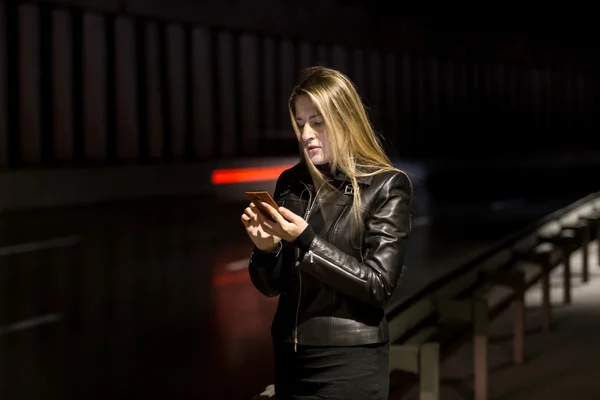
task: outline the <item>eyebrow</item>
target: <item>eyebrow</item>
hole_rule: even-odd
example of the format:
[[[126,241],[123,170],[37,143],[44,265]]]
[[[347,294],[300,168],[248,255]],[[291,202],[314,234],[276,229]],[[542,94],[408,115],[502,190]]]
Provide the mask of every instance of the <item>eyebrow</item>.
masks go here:
[[[313,119],[318,117],[322,117],[322,115],[318,113],[316,114],[314,114],[309,117],[309,119]],[[303,119],[299,117],[294,118],[298,121]]]

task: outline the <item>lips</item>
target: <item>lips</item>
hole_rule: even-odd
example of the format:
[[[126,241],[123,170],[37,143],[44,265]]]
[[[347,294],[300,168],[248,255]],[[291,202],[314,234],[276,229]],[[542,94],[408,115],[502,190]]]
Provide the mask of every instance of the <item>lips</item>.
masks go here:
[[[321,148],[318,146],[308,146],[307,149],[308,151],[312,151],[310,150]]]

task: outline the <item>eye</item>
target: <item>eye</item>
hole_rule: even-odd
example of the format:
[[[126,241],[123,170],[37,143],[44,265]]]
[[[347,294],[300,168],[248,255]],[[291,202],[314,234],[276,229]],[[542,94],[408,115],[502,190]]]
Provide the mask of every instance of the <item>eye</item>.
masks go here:
[[[314,121],[311,123],[312,125],[317,127],[322,126],[324,125],[324,121],[320,121],[320,120],[318,121]]]

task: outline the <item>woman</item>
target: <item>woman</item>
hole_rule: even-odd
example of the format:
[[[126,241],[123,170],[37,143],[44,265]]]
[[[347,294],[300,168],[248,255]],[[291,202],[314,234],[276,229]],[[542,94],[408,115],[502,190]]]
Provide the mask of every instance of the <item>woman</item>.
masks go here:
[[[383,307],[391,297],[402,274],[406,242],[410,229],[411,183],[407,175],[392,166],[376,137],[359,96],[350,80],[340,72],[322,67],[308,68],[289,99],[289,112],[301,148],[302,162],[282,173],[277,182],[274,194],[279,210],[263,204],[276,222],[269,219],[252,204],[244,212],[241,219],[254,246],[249,267],[252,283],[266,296],[280,296],[272,327],[275,361],[275,391],[277,399],[387,399],[389,388],[389,331]]]

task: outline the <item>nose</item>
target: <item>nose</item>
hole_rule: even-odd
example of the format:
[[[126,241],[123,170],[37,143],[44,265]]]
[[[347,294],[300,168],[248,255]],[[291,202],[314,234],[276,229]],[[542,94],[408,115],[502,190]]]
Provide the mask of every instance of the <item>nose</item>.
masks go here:
[[[308,143],[309,142],[316,137],[314,132],[309,123],[307,123],[303,126],[302,131],[301,138],[304,143]]]

